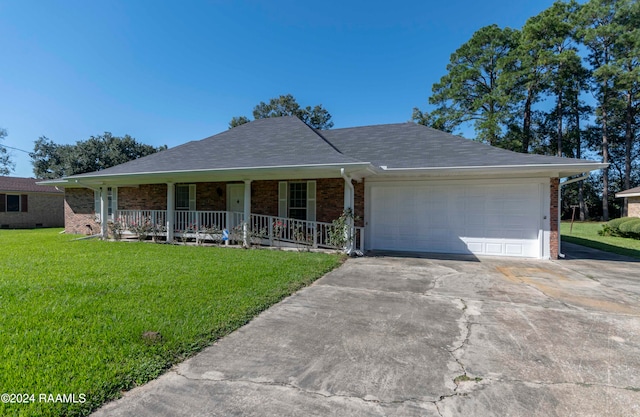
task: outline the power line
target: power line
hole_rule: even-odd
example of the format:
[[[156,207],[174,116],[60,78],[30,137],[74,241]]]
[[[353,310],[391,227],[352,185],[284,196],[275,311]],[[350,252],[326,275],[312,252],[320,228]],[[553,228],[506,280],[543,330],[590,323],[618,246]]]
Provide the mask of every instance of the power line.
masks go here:
[[[31,155],[31,152],[21,149],[5,145],[0,145],[0,147],[2,147],[6,148],[23,152],[28,154]]]

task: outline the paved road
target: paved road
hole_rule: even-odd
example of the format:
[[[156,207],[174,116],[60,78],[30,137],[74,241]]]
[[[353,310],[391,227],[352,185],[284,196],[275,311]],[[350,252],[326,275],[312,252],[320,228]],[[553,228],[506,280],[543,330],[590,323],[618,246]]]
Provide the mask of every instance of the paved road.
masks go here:
[[[454,258],[368,257],[349,260],[346,264],[260,315],[255,320],[147,385],[135,389],[97,411],[94,416],[534,416],[639,416],[640,408],[640,264],[620,257],[614,260],[583,253],[564,244],[567,259],[558,261],[515,260],[500,258]]]

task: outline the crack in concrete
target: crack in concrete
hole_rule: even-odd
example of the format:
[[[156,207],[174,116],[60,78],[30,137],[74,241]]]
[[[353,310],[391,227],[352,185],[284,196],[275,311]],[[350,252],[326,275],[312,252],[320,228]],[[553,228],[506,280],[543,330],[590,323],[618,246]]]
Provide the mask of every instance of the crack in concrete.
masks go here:
[[[456,346],[451,349],[445,349],[451,356],[461,369],[464,377],[468,378],[467,371],[463,363],[456,353],[468,345],[471,332],[471,327],[474,323],[470,320],[469,307],[467,303],[464,299],[458,298],[458,299],[462,305],[462,315],[460,319],[460,323],[461,332],[460,336],[461,342]],[[453,379],[455,386],[451,394],[441,395],[437,401],[432,401],[439,415],[443,417],[439,403],[448,398],[464,395],[457,391],[460,386],[459,381],[459,376]]]
[[[232,383],[238,383],[253,384],[263,386],[276,386],[291,389],[306,394],[328,398],[338,398],[350,400],[357,400],[365,403],[387,405],[401,405],[407,403],[413,403],[419,405],[433,403],[433,401],[415,398],[408,398],[389,401],[385,401],[377,399],[349,395],[345,395],[326,393],[318,391],[307,390],[295,385],[287,383],[274,381],[259,381],[250,379],[236,378],[196,378],[190,377],[179,372],[179,370],[173,370],[172,372],[181,377],[190,381],[199,382],[209,381],[213,382]]]
[[[467,375],[466,369],[464,365],[460,359],[456,354],[462,348],[469,343],[469,339],[471,331],[471,326],[473,323],[469,320],[468,307],[467,302],[463,299],[459,299],[462,305],[462,315],[460,324],[461,330],[461,341],[458,346],[451,349],[446,349],[460,367],[462,371],[465,376]],[[454,391],[456,391],[458,386],[454,379],[454,383],[456,383],[456,388]]]
[[[531,381],[509,378],[494,378],[488,377],[483,379],[483,381],[505,383],[525,383],[543,386],[565,385],[569,385],[583,387],[593,387],[608,388],[638,392],[640,391],[640,387],[626,386],[620,386],[596,382],[584,382],[562,381]]]

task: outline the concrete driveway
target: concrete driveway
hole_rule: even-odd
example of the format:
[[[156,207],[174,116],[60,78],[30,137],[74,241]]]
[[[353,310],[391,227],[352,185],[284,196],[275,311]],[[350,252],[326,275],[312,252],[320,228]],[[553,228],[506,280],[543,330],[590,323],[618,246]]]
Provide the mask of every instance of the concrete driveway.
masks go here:
[[[135,389],[97,411],[94,416],[636,416],[640,415],[640,264],[621,258],[613,260],[597,252],[585,253],[570,245],[563,245],[568,259],[560,261],[515,260],[500,258],[465,259],[451,258],[368,257],[348,260],[345,265],[260,315],[255,320],[147,385]]]

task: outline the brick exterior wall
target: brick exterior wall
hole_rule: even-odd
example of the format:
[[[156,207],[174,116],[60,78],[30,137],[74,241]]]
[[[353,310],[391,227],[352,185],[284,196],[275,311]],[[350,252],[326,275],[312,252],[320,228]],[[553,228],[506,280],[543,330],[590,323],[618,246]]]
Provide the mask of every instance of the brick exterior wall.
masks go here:
[[[263,215],[278,216],[278,185],[279,181],[269,181],[253,181],[251,184],[251,212],[256,214]]]
[[[167,184],[144,184],[137,187],[118,187],[117,193],[118,209],[121,210],[166,210],[167,200]]]
[[[317,179],[316,200],[316,215],[317,221],[329,223],[340,217],[344,209],[344,179],[340,178],[333,178],[329,179]]]
[[[551,178],[550,181],[550,259],[558,259],[559,251],[559,241],[560,237],[559,230],[559,204],[558,198],[559,182],[559,178]]]
[[[215,183],[196,183],[196,210],[209,211],[226,211],[226,183],[217,182]],[[166,191],[165,193],[165,201],[166,199]]]
[[[72,234],[87,234],[85,235],[98,234],[100,231],[100,225],[95,221],[94,202],[94,194],[93,190],[82,188],[70,188],[65,189],[64,212],[65,232]]]
[[[27,205],[27,212],[0,212],[0,227],[13,229],[18,228],[53,227],[60,227],[64,226],[64,194],[55,194],[27,192],[22,192],[21,195],[26,195]],[[19,194],[17,192],[9,194]],[[3,193],[2,198],[5,198]]]
[[[629,197],[627,198],[628,202],[628,216],[631,217],[640,217],[640,197]]]

